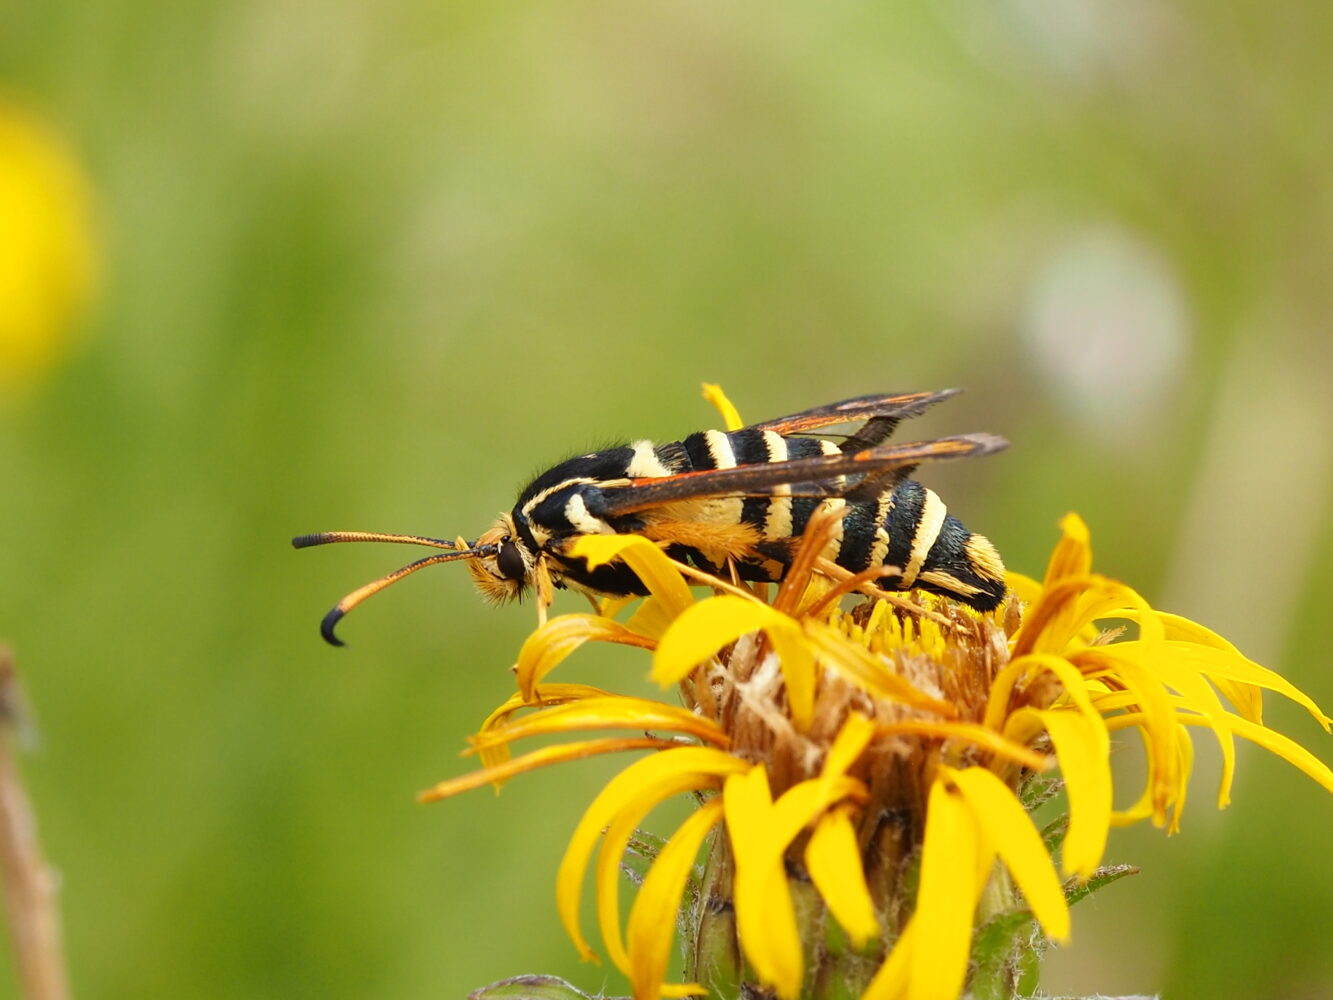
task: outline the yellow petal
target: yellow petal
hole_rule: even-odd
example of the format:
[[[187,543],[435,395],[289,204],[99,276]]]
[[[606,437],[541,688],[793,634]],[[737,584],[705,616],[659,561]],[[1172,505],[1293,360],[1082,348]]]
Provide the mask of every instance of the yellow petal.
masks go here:
[[[973,815],[958,793],[951,793],[941,780],[932,783],[928,801],[917,904],[913,920],[916,938],[910,959],[908,1000],[951,1000],[959,995],[967,971],[975,905],[979,890],[976,874],[983,848]]]
[[[557,704],[588,697],[607,696],[607,691],[587,685],[573,684],[543,685],[536,693],[536,701],[542,704]],[[480,727],[479,735],[503,725],[518,711],[524,708],[531,707],[532,703],[519,692],[514,694],[489,714]],[[488,745],[479,749],[479,758],[484,767],[492,767],[509,759],[511,755],[507,745]]]
[[[586,559],[589,568],[594,568],[618,558],[622,559],[672,616],[678,615],[695,602],[688,586],[673,562],[656,544],[639,535],[585,535],[576,540],[571,549],[572,556]]]
[[[1179,782],[1178,732],[1175,725],[1175,713],[1168,694],[1159,676],[1136,658],[1121,656],[1118,651],[1120,643],[1102,647],[1088,647],[1071,654],[1070,658],[1084,673],[1103,672],[1134,695],[1147,721],[1144,731],[1148,762],[1148,782],[1151,788],[1154,821],[1158,826],[1166,824],[1166,806],[1177,793]]]
[[[813,712],[815,677],[814,655],[799,624],[793,619],[760,602],[732,595],[721,595],[700,601],[680,615],[660,641],[653,661],[652,678],[664,687],[678,682],[720,649],[747,634],[763,630],[772,644],[783,674],[794,724],[802,731],[808,728]]]
[[[1012,874],[1032,911],[1051,938],[1062,942],[1067,940],[1069,932],[1068,905],[1051,859],[1030,817],[1009,787],[989,770],[978,766],[962,770],[942,769],[943,774],[955,783],[970,807],[976,822]]]
[[[800,993],[803,971],[802,946],[782,859],[784,847],[769,836],[772,804],[766,773],[762,766],[756,766],[746,774],[728,777],[723,794],[726,820],[735,869],[733,885],[738,933],[746,956],[763,984],[773,987],[783,1000],[794,1000]]]
[[[825,814],[819,821],[806,847],[805,860],[812,880],[831,912],[846,931],[857,949],[862,949],[870,939],[878,935],[879,928],[870,894],[865,879],[855,830],[847,811],[840,809]]]
[[[683,889],[704,838],[721,817],[723,806],[722,798],[714,798],[704,804],[686,819],[657,855],[637,895],[628,919],[626,937],[630,968],[630,980],[636,1000],[657,1000],[665,974]]]
[[[1188,619],[1171,614],[1158,612],[1158,616],[1166,631],[1166,639],[1179,640],[1218,649],[1252,666],[1259,667],[1243,657],[1234,645],[1205,627]],[[1260,692],[1255,684],[1241,679],[1220,676],[1214,677],[1214,682],[1242,716],[1252,722],[1262,725],[1262,701]],[[1328,720],[1324,719],[1322,724],[1328,729]]]
[[[906,733],[938,737],[943,740],[955,740],[988,750],[997,756],[1014,762],[1038,772],[1049,770],[1053,763],[1050,758],[1031,749],[1025,745],[984,726],[972,723],[909,721],[881,724],[876,731],[881,734]]]
[[[1062,865],[1064,872],[1085,881],[1094,873],[1104,853],[1112,806],[1112,786],[1106,728],[1092,723],[1082,715],[1068,710],[1051,710],[1038,713],[1055,747],[1066,784],[1070,815],[1069,831],[1062,849]]]
[[[1291,763],[1329,791],[1333,793],[1333,771],[1307,750],[1292,740],[1272,730],[1235,715],[1229,715],[1228,723],[1236,734],[1260,745]],[[1187,717],[1182,717],[1181,722],[1191,722]]]
[[[524,699],[529,702],[533,701],[535,688],[553,668],[588,641],[606,641],[638,646],[651,649],[656,642],[610,619],[588,614],[567,614],[548,620],[530,635],[521,648],[516,668],[519,689]]]
[[[875,723],[859,712],[852,711],[844,722],[827,753],[821,771],[823,777],[830,778],[843,775],[857,760],[875,734],[876,730]]]
[[[718,787],[725,776],[742,772],[749,767],[746,763],[721,751],[703,747],[674,747],[631,764],[606,785],[586,810],[569,842],[557,873],[556,887],[558,912],[566,931],[584,959],[595,957],[579,929],[578,918],[582,882],[591,853],[608,824],[625,808],[640,808],[640,795],[660,801],[682,791]]]
[[[545,735],[590,729],[666,730],[686,734],[724,748],[730,739],[715,723],[686,709],[656,701],[609,694],[604,697],[583,699],[544,708],[510,723],[484,731],[473,738],[474,745],[483,748],[536,735]]]
[[[1013,641],[1012,657],[1016,658],[1031,653],[1061,653],[1091,622],[1110,617],[1127,617],[1126,610],[1137,610],[1142,639],[1155,642],[1165,637],[1161,622],[1144,599],[1131,588],[1114,580],[1093,574],[1088,576],[1064,578],[1043,593],[1042,597],[1027,613]]]
[[[716,407],[723,418],[726,431],[732,431],[745,427],[737,410],[725,394],[720,385],[712,383],[702,383],[702,394],[704,399]]]
[[[1183,658],[1173,653],[1170,641],[1143,647],[1145,664],[1162,679],[1165,684],[1174,689],[1191,710],[1205,717],[1214,732],[1222,754],[1222,766],[1218,796],[1218,807],[1223,808],[1230,802],[1230,792],[1235,770],[1235,753],[1234,738],[1225,720],[1227,713],[1213,687],[1198,673],[1182,662]],[[1182,806],[1187,777],[1183,772],[1177,782],[1178,790],[1176,809],[1177,819]],[[1140,645],[1136,643],[1117,643],[1113,648],[1123,657],[1127,647]],[[1177,733],[1187,742],[1190,737],[1178,728]]]
[[[626,622],[626,627],[637,633],[659,640],[670,626],[675,616],[658,598],[650,595],[642,600],[638,607]]]
[[[672,794],[692,790],[694,781],[677,780],[660,788],[641,789],[612,819],[603,836],[594,871],[596,907],[600,933],[608,956],[613,964],[628,977],[632,975],[630,960],[620,930],[621,909],[619,892],[622,863],[630,841],[648,812],[664,798],[663,792],[670,790]]]
[[[1324,787],[1327,791],[1333,792],[1333,771],[1307,750],[1287,737],[1235,714],[1228,713],[1225,721],[1235,734],[1260,745],[1291,763]],[[1143,728],[1147,723],[1142,713],[1129,713],[1112,717],[1106,720],[1107,728],[1112,731],[1128,728]],[[1203,726],[1210,724],[1205,717],[1179,713],[1176,718],[1179,723],[1185,725]],[[1131,819],[1142,817],[1121,813],[1122,818]]]
[[[1065,578],[1086,576],[1091,572],[1092,558],[1090,546],[1090,536],[1086,525],[1077,514],[1069,513],[1060,522],[1062,537],[1055,547],[1049,560],[1042,588],[1046,591]]]
[[[665,688],[682,680],[697,666],[711,657],[719,650],[742,636],[763,630],[780,631],[795,631],[799,628],[794,621],[765,604],[731,595],[721,595],[702,600],[680,615],[660,641],[654,659],[651,677]]]
[[[909,978],[915,946],[914,920],[909,922],[895,943],[887,959],[882,965],[862,995],[861,1000],[905,1000],[908,994]],[[951,997],[944,1000],[955,1000]]]
[[[984,722],[987,727],[1002,732],[1013,690],[1021,678],[1030,685],[1040,673],[1049,671],[1059,679],[1070,701],[1093,720],[1100,715],[1093,705],[1083,676],[1074,664],[1064,657],[1046,653],[1030,653],[1011,660],[997,675],[990,688]]]
[[[1167,660],[1186,664],[1207,675],[1220,689],[1222,680],[1236,681],[1248,687],[1271,690],[1301,705],[1326,731],[1330,731],[1330,718],[1324,714],[1314,700],[1279,674],[1247,659],[1239,654],[1191,642],[1166,641],[1150,652],[1153,664]],[[1129,642],[1115,644],[1115,648],[1137,645]],[[1237,704],[1238,712],[1248,718],[1241,705]]]
[[[788,698],[788,710],[793,725],[799,733],[808,731],[813,720],[817,676],[815,656],[799,627],[794,629],[773,629],[766,632],[778,659]]]
[[[672,741],[652,738],[606,738],[562,744],[542,748],[494,766],[442,782],[418,794],[419,802],[432,802],[489,784],[503,782],[518,774],[552,764],[603,754],[630,750],[674,748],[679,745]]]
[[[1194,757],[1193,741],[1184,725],[1177,724],[1178,737],[1176,743],[1178,762],[1177,766],[1180,776],[1177,793],[1173,805],[1171,818],[1167,828],[1168,835],[1179,832],[1180,820],[1187,798],[1189,780],[1192,773]],[[1224,808],[1227,803],[1220,798],[1218,808]]]

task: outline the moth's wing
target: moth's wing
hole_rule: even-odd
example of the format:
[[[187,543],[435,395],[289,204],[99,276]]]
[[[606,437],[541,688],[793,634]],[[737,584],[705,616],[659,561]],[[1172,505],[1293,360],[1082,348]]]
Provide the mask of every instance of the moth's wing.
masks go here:
[[[921,442],[871,448],[852,453],[837,453],[789,460],[683,473],[665,477],[634,479],[627,486],[602,488],[603,509],[598,513],[613,516],[637,512],[668,503],[717,497],[773,495],[780,487],[788,487],[792,496],[842,496],[854,493],[862,483],[881,480],[899,470],[907,470],[922,462],[991,454],[1008,446],[1006,440],[990,434],[972,434]]]
[[[891,434],[901,420],[916,416],[931,406],[958,393],[957,388],[939,391],[892,395],[872,395],[853,398],[753,425],[753,429],[774,431],[783,435],[813,431],[828,426],[865,420],[866,424],[842,443],[841,450],[849,453],[862,451],[880,444]]]

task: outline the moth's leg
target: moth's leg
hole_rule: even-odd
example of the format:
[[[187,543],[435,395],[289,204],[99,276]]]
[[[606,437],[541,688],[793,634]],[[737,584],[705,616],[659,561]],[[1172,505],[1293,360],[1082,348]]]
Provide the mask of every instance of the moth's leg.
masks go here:
[[[553,600],[553,584],[549,569],[544,554],[538,554],[534,568],[534,583],[539,627],[546,624],[547,619],[547,611]]]

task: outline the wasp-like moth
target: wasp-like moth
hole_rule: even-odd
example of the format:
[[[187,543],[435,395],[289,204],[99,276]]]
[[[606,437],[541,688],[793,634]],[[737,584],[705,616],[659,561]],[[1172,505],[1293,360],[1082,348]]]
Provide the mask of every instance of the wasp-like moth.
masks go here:
[[[496,603],[518,598],[535,586],[543,614],[552,586],[573,588],[594,596],[643,595],[648,590],[630,567],[618,560],[593,568],[570,551],[573,540],[588,534],[635,533],[653,540],[675,559],[715,575],[750,581],[780,581],[791,563],[798,540],[817,508],[841,516],[822,555],[852,574],[877,569],[878,587],[891,590],[921,589],[944,595],[983,611],[997,607],[1005,592],[1003,562],[986,537],[970,532],[932,491],[908,477],[920,462],[988,454],[1006,447],[1004,439],[989,434],[971,434],[897,445],[883,444],[899,423],[957,392],[861,396],[731,431],[705,430],[665,445],[643,440],[573,457],[544,472],[523,490],[514,506],[473,542],[384,533],[330,532],[293,538],[296,548],[336,542],[403,542],[449,550],[418,560],[349,594],[324,617],[320,632],[330,644],[341,645],[333,629],[342,616],[366,598],[418,569],[441,562],[464,560],[482,596]],[[833,425],[859,423],[860,427],[837,443],[812,433]]]

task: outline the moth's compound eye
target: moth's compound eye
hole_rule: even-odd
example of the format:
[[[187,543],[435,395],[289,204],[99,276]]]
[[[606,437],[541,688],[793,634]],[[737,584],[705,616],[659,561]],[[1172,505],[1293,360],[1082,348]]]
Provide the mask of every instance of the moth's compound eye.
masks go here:
[[[520,548],[507,537],[501,541],[499,550],[497,554],[497,566],[504,577],[513,580],[521,580],[525,578],[526,569]]]

